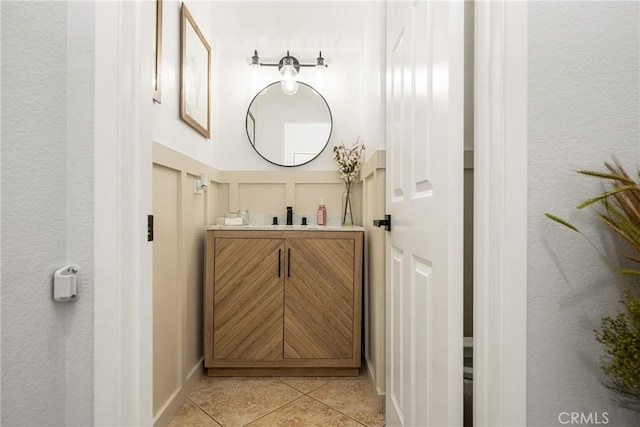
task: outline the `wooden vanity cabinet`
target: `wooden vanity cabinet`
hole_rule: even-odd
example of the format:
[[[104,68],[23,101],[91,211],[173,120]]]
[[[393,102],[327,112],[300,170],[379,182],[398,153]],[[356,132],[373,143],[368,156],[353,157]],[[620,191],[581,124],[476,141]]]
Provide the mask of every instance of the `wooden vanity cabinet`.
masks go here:
[[[357,375],[361,361],[362,270],[363,231],[277,231],[221,230],[207,230],[206,241],[205,297],[205,365],[210,375]]]

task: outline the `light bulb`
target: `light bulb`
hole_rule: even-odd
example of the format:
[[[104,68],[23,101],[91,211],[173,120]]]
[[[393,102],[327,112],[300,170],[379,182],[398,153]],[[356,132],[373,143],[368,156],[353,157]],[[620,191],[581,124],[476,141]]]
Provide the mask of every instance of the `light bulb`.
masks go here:
[[[296,76],[297,76],[297,72],[293,65],[283,65],[283,66],[280,71],[281,74],[283,79],[290,80],[295,80]]]
[[[281,80],[281,85],[283,92],[287,95],[293,95],[298,92],[297,91],[299,86],[297,81],[294,79],[290,79],[288,80],[285,79]]]
[[[292,95],[296,93],[298,89],[298,83],[296,79],[297,71],[293,65],[293,61],[289,58],[285,58],[283,65],[280,70],[280,72],[282,77],[281,84],[283,92],[288,95]]]
[[[325,77],[325,67],[323,66],[316,66],[315,77],[316,75],[316,83],[321,85],[322,84],[324,83]]]

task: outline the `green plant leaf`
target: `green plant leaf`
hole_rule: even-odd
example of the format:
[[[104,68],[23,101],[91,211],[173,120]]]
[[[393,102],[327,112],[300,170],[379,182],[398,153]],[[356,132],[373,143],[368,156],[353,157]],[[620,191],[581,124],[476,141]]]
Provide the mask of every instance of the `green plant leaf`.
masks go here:
[[[577,206],[577,209],[582,209],[597,202],[601,201],[609,197],[622,192],[627,191],[640,191],[640,189],[635,185],[626,185],[617,187],[612,190],[599,195],[593,198],[589,199]]]
[[[640,275],[640,271],[636,270],[628,269],[622,269],[621,272],[621,274],[626,275]]]
[[[579,233],[579,230],[574,226],[565,220],[562,219],[554,215],[549,213],[545,213],[545,216],[552,220],[565,226]]]
[[[576,173],[590,176],[622,182],[627,184],[634,185],[637,183],[631,179],[621,175],[610,173],[606,173],[594,171],[581,170]]]

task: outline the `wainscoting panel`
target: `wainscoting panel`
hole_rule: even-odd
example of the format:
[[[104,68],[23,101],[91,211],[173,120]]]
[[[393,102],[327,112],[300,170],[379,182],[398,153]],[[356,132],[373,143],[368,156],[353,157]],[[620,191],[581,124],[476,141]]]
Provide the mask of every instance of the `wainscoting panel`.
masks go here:
[[[305,215],[309,217],[309,224],[315,223],[315,217],[320,197],[325,199],[328,215],[339,215],[341,199],[345,186],[337,171],[298,171],[291,169],[280,171],[220,171],[221,181],[229,184],[228,207],[231,211],[238,211],[243,205],[251,212],[278,215],[285,215],[287,206],[293,206],[295,215]],[[353,206],[355,223],[360,224],[361,212],[360,196],[361,192],[361,183],[355,183]]]
[[[180,256],[184,257],[182,264],[184,270],[181,275],[186,281],[186,294],[184,299],[185,303],[183,315],[183,332],[185,339],[183,372],[189,373],[195,365],[199,363],[203,354],[203,345],[202,341],[203,331],[202,317],[203,313],[203,305],[202,301],[204,277],[203,278],[204,240],[203,225],[207,225],[207,207],[204,194],[195,194],[193,190],[193,182],[197,177],[187,173],[182,186],[183,195],[182,214],[182,225],[183,249]]]
[[[207,224],[215,224],[218,217],[224,217],[224,214],[229,211],[229,192],[230,194],[229,183],[211,182],[207,195],[207,202],[209,207],[208,212],[208,220]]]
[[[154,331],[153,340],[153,365],[154,385],[153,409],[156,414],[182,385],[182,354],[174,349],[182,348],[182,333],[181,322],[175,322],[182,310],[180,303],[179,265],[177,248],[179,244],[178,224],[180,215],[179,205],[180,171],[162,166],[154,166],[153,171],[154,192],[153,197],[154,211],[161,211],[163,215],[156,215],[154,223],[153,274],[154,279],[153,302]]]
[[[314,224],[319,198],[325,199],[329,215],[339,215],[341,198],[345,186],[337,171],[300,171],[289,169],[278,171],[221,171],[155,142],[153,148],[153,212],[155,219],[154,264],[154,425],[167,425],[173,417],[203,374],[203,311],[204,227],[214,223],[228,211],[238,211],[243,205],[251,212],[284,215],[288,206],[293,206],[296,215],[308,215],[310,224]],[[379,390],[384,390],[384,359],[377,354],[384,354],[384,301],[380,302],[379,287],[384,297],[384,239],[384,231],[366,226],[374,239],[368,243],[369,249],[377,258],[368,264],[368,276],[377,281],[369,293],[371,307],[368,311],[372,322],[381,322],[382,330],[379,325],[372,326],[369,335],[371,354],[367,362],[376,374],[375,383]],[[374,154],[376,165],[382,160],[382,169],[368,161],[362,172],[372,168],[369,190],[376,200],[381,197],[382,206],[364,193],[362,181],[354,185],[353,208],[355,224],[361,224],[366,215],[369,225],[372,218],[384,209],[384,154]],[[200,194],[194,193],[194,182],[203,172],[209,175],[208,189]],[[362,206],[377,206],[370,209],[365,213]]]
[[[227,205],[217,203],[228,194],[228,186],[218,182],[220,178],[216,170],[159,144],[154,144],[153,164],[153,209],[155,229],[153,246],[154,262],[154,425],[167,425],[173,417],[204,373],[202,365],[203,355],[202,337],[204,234],[203,227],[211,222],[210,218],[227,209]],[[200,177],[200,173],[208,173],[210,180],[209,189],[199,194],[194,193],[194,180]]]
[[[339,182],[337,183],[296,183],[295,188],[296,213],[309,216],[315,218],[320,199],[324,199],[327,211],[327,215],[340,215],[341,196],[345,189],[344,183]]]
[[[251,212],[279,213],[281,214],[286,211],[286,183],[238,183],[238,206],[245,207]]]
[[[378,395],[379,409],[384,413],[385,391],[385,256],[385,245],[386,233],[384,229],[373,226],[373,220],[383,218],[385,213],[385,168],[386,156],[384,150],[378,150],[365,164],[361,172],[362,186],[362,223],[366,229],[365,252],[364,326],[364,339],[365,359],[371,382],[374,386]]]

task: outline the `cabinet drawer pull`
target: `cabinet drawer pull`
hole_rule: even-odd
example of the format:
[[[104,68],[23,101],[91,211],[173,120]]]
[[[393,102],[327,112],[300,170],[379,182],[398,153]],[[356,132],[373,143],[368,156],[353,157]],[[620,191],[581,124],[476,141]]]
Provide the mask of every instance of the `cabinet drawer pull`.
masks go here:
[[[281,249],[279,249],[278,252],[278,276],[280,279],[281,275]]]
[[[290,277],[290,273],[291,259],[291,250],[289,247],[288,252],[287,269],[287,273],[288,277]]]

